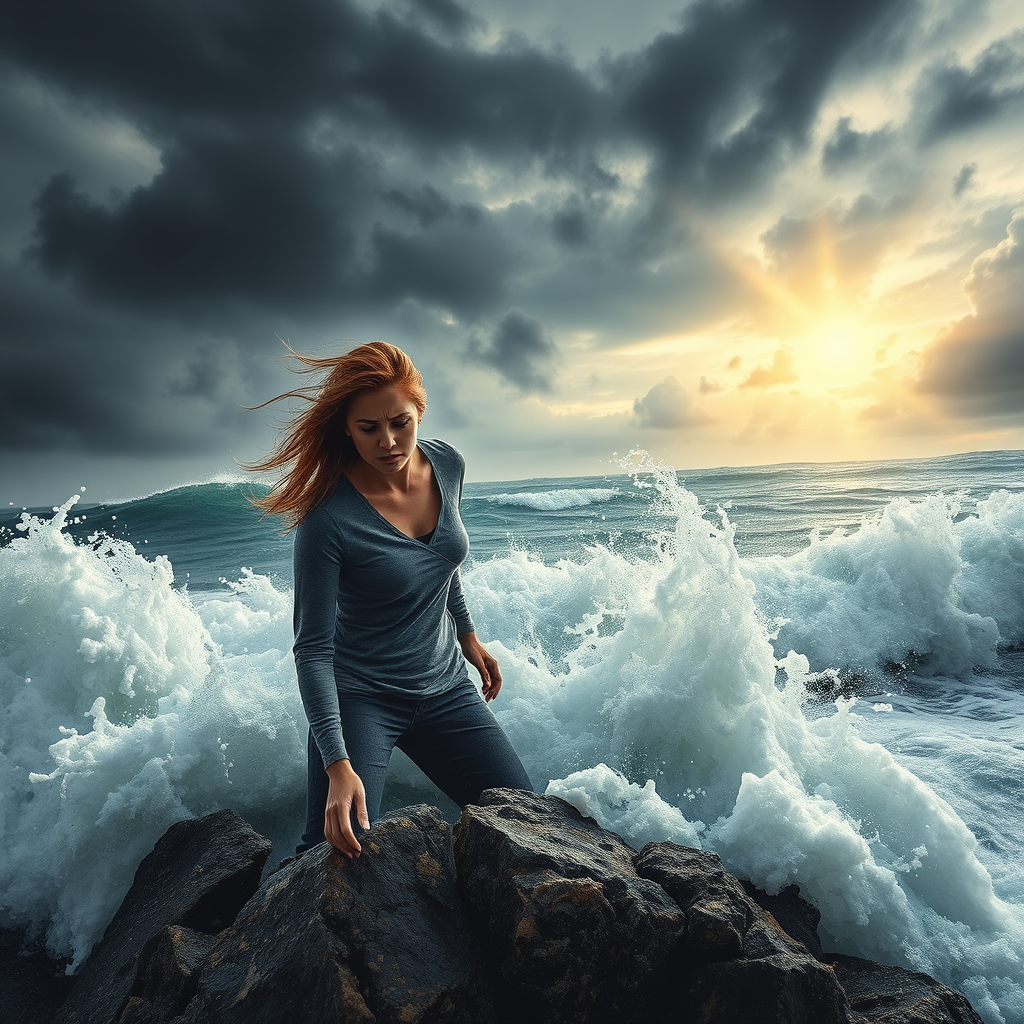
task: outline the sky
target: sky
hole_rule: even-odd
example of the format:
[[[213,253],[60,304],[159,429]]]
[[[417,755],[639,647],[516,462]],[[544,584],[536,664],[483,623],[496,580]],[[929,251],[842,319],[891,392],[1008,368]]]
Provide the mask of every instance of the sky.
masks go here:
[[[1024,6],[1016,0],[475,0],[178,0],[6,2],[0,59],[0,503],[51,506],[84,486],[93,502],[229,475],[266,453],[289,410],[250,408],[295,385],[283,339],[299,352],[328,356],[377,338],[406,348],[423,373],[430,401],[422,433],[446,438],[466,454],[471,481],[605,474],[634,446],[679,468],[912,457],[1024,447]]]

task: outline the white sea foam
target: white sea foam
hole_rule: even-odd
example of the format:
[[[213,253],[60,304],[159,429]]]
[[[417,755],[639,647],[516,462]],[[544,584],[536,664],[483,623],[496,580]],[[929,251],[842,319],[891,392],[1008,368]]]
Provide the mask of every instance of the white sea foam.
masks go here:
[[[0,606],[3,610],[3,640],[0,661],[0,887],[3,915],[12,923],[44,931],[51,950],[78,963],[101,934],[130,883],[137,864],[172,821],[229,806],[276,832],[275,814],[297,806],[303,784],[301,710],[293,685],[288,687],[288,600],[247,578],[235,586],[233,600],[196,607],[183,592],[172,588],[173,573],[167,558],[145,561],[124,541],[97,538],[94,545],[76,545],[62,530],[71,500],[48,522],[26,519],[26,535],[0,549]]]
[[[493,495],[477,496],[475,500],[482,500],[499,505],[518,506],[540,511],[559,511],[579,508],[608,501],[620,493],[616,490],[609,488],[569,488],[544,491],[505,493]]]
[[[678,527],[640,559],[596,544],[578,559],[547,564],[519,550],[466,568],[463,580],[478,626],[501,662],[506,683],[495,709],[538,785],[573,802],[635,844],[666,838],[716,850],[729,867],[772,892],[794,881],[822,912],[822,938],[833,948],[926,970],[962,989],[991,1024],[1024,1020],[1022,909],[999,898],[969,830],[950,806],[879,744],[865,741],[857,703],[841,700],[829,715],[804,715],[805,684],[812,665],[802,653],[777,659],[759,601],[773,580],[778,600],[791,596],[791,626],[826,663],[855,645],[840,608],[814,621],[820,594],[865,612],[863,640],[876,658],[932,635],[931,655],[973,663],[1018,616],[1019,505],[997,494],[961,523],[947,499],[895,506],[855,536],[819,539],[813,555],[753,564],[738,557],[727,517],[710,520],[670,473],[648,469]],[[167,559],[147,562],[119,541],[77,546],[60,530],[70,504],[48,523],[37,522],[0,552],[4,638],[0,659],[3,717],[0,721],[0,884],[7,918],[45,931],[52,949],[80,960],[108,922],[143,855],[172,820],[230,805],[288,847],[301,828],[305,730],[289,654],[290,596],[252,572],[201,600],[173,590]],[[879,629],[866,614],[872,602],[901,636]],[[427,790],[403,762],[397,780]],[[986,580],[1005,581],[998,601],[985,595]],[[872,721],[897,722],[899,715],[870,713]],[[814,628],[839,632],[822,642]]]
[[[812,535],[810,546],[796,555],[749,560],[744,573],[757,584],[759,605],[770,615],[783,616],[775,649],[781,652],[794,648],[805,654],[818,671],[829,666],[873,668],[910,661],[917,671],[960,676],[994,665],[998,643],[1017,644],[1024,640],[1024,494],[1001,491],[978,503],[975,513],[957,522],[962,500],[940,494],[918,502],[896,498],[879,515],[868,518],[856,533],[835,532],[827,536]]]

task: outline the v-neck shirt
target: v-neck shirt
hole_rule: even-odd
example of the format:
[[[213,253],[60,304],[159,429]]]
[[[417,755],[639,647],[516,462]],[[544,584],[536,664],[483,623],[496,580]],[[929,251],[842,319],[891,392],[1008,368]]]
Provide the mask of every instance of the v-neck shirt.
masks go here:
[[[294,547],[294,651],[299,687],[307,717],[325,766],[346,756],[337,692],[420,697],[443,692],[469,676],[456,637],[474,630],[462,590],[459,567],[468,554],[469,539],[459,513],[465,467],[461,453],[443,441],[420,439],[417,445],[430,462],[442,500],[437,525],[425,538],[412,537],[391,524],[346,477],[296,528]]]

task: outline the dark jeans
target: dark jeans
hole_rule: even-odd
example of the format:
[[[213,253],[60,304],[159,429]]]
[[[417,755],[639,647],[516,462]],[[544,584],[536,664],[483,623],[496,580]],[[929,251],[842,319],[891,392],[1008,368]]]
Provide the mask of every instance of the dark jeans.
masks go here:
[[[475,685],[467,679],[445,692],[424,697],[389,694],[385,696],[338,694],[347,751],[353,768],[362,780],[366,794],[367,812],[371,823],[378,818],[385,778],[393,747],[400,747],[434,784],[460,807],[475,801],[486,788],[504,787],[532,790],[532,785],[517,754]],[[319,750],[310,732],[307,743],[307,780],[306,827],[297,854],[325,840],[323,829],[329,782]]]

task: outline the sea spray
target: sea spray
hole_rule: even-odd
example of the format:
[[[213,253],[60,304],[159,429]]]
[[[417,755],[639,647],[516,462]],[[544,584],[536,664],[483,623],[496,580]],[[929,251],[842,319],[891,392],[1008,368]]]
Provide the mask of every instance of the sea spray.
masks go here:
[[[917,672],[968,676],[975,667],[993,667],[1003,625],[1008,640],[1020,636],[1023,585],[1015,579],[1008,592],[998,586],[1011,568],[1024,569],[1024,553],[984,564],[991,548],[975,539],[985,528],[1024,550],[1019,535],[1024,518],[1024,496],[995,496],[979,504],[978,514],[958,523],[959,499],[937,494],[919,502],[897,497],[876,517],[866,520],[853,535],[839,529],[825,536],[812,532],[809,547],[792,556],[750,559],[745,571],[757,584],[763,609],[786,615],[775,644],[781,654],[794,647],[806,655],[817,670],[833,666],[871,670],[908,663]],[[977,561],[965,564],[961,549],[967,539]]]
[[[171,822],[229,805],[274,832],[282,810],[295,808],[302,785],[301,710],[294,689],[280,686],[282,651],[254,645],[260,656],[226,655],[210,633],[218,631],[218,608],[204,609],[209,628],[187,594],[172,587],[173,572],[166,557],[145,560],[127,542],[94,535],[91,543],[74,543],[63,530],[73,498],[47,522],[26,515],[21,523],[23,535],[0,550],[0,603],[4,614],[0,662],[0,889],[5,922],[44,933],[51,951],[77,965],[100,936],[130,884],[136,866]],[[249,614],[259,620],[249,632],[265,643],[271,607],[250,612],[236,599],[230,606],[235,638],[247,631],[240,619]]]
[[[1021,628],[1021,496],[992,494],[971,515],[944,498],[894,507],[890,525],[876,527],[885,511],[867,516],[856,533],[819,535],[819,544],[848,548],[815,563],[790,556],[777,566],[737,555],[732,513],[709,512],[665,470],[640,462],[639,487],[588,506],[615,521],[605,535],[633,526],[628,542],[593,540],[561,559],[514,549],[463,567],[467,595],[481,634],[501,663],[506,686],[493,708],[521,752],[536,784],[566,797],[635,843],[667,838],[718,851],[732,868],[772,890],[794,881],[823,909],[823,934],[830,947],[925,969],[964,990],[988,1022],[1024,1020],[1020,908],[998,900],[973,836],[951,807],[886,748],[863,738],[868,727],[895,729],[910,699],[899,694],[823,707],[807,700],[815,669],[849,667],[837,654],[857,647],[852,629],[821,640],[812,628],[822,567],[847,557],[860,567],[838,591],[850,607],[869,606],[905,550],[915,549],[924,591],[941,595],[940,609],[906,598],[883,606],[890,625],[884,645],[866,646],[859,665],[896,651],[903,660],[935,622],[990,619],[1003,643]],[[75,545],[62,528],[67,509],[48,522],[34,521],[0,552],[3,611],[0,655],[3,903],[8,919],[47,932],[52,949],[80,960],[117,906],[138,861],[171,819],[230,805],[274,837],[282,856],[301,831],[305,727],[290,662],[290,594],[263,574],[248,572],[201,593],[182,592],[166,559],[150,562],[102,537]],[[394,791],[431,801],[433,791],[405,761],[393,763]],[[948,653],[991,650],[992,632],[967,630]],[[780,579],[798,579],[773,606],[772,571]],[[922,684],[953,694],[951,680],[940,673]],[[799,631],[820,644],[809,661]],[[903,577],[904,594],[915,595],[912,573]],[[986,593],[989,579],[1004,587],[997,596]]]
[[[500,558],[478,567],[466,581],[472,606],[488,605],[488,624],[503,638],[505,673],[516,680],[515,697],[497,713],[537,778],[573,762],[581,766],[547,787],[638,844],[659,838],[690,842],[719,852],[729,867],[773,893],[795,881],[822,912],[822,934],[830,947],[924,970],[966,991],[990,1021],[1021,1019],[1024,1014],[1022,911],[1001,901],[976,853],[977,841],[950,806],[882,748],[859,737],[853,701],[839,701],[832,715],[805,716],[809,661],[795,652],[777,660],[769,628],[733,542],[733,528],[721,510],[712,520],[669,471],[648,465],[652,482],[677,519],[673,535],[654,537],[650,556],[640,562],[595,546],[584,565],[562,561],[550,567],[521,559],[512,603],[492,598],[509,566]],[[878,549],[877,564],[885,568],[893,546],[916,549],[945,605],[927,612],[936,620],[962,624],[950,656],[994,643],[994,623],[958,608],[949,593],[959,565],[949,533],[953,516],[926,501],[922,507],[893,507],[874,532],[867,523],[861,545]],[[576,612],[552,658],[542,638],[553,631],[551,619],[570,608]],[[923,608],[916,603],[905,616],[920,623]]]

